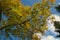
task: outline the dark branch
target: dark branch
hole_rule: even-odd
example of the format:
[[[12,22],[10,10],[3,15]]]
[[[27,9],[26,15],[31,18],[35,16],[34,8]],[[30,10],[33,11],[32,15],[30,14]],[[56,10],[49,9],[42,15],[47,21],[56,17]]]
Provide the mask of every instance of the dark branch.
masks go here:
[[[10,34],[8,34],[10,39],[11,40],[12,40],[12,36],[11,38]]]
[[[27,20],[19,24],[19,23],[16,24],[14,23],[13,25],[17,25],[17,24],[21,25],[22,24],[28,23],[26,22],[30,21],[30,19],[27,19]],[[2,30],[10,25],[5,26],[7,25],[2,26],[4,27],[0,27],[0,30]],[[35,16],[31,17],[32,20],[36,15],[33,15]]]
[[[1,20],[2,12],[1,1],[0,2],[0,22]]]
[[[56,6],[58,7],[55,7],[58,12],[60,13],[60,5]]]
[[[54,21],[54,23],[55,29],[59,29],[58,30],[54,30],[59,33],[60,33],[60,22],[58,21]]]

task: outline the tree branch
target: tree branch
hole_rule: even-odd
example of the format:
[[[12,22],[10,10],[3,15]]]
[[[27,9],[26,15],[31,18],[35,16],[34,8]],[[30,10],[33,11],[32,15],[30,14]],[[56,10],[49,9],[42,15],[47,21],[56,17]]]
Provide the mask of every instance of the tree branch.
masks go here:
[[[19,24],[19,23],[16,24],[14,23],[13,25],[17,25],[17,24],[21,25],[22,24],[28,23],[26,22],[30,21],[30,19],[27,19],[27,20]],[[7,25],[6,27],[6,25],[2,27],[0,27],[0,30],[2,30],[8,26],[10,25]],[[36,15],[36,14],[32,17],[30,18],[33,19]]]

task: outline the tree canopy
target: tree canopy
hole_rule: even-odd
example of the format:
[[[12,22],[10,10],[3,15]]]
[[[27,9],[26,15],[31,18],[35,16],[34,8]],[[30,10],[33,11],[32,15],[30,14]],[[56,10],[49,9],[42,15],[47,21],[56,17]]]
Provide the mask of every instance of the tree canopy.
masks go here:
[[[24,6],[21,2],[21,0],[1,0],[1,5],[3,14],[6,15],[7,19],[6,21],[2,20],[1,19],[1,23],[0,30],[4,30],[6,34],[6,37],[9,37],[9,35],[17,36],[23,39],[24,40],[26,39],[24,38],[32,39],[33,34],[37,32],[39,32],[43,34],[44,34],[44,31],[47,30],[47,26],[46,28],[47,24],[47,23],[46,19],[51,15],[50,9],[54,3],[56,1],[54,0],[43,0],[40,2],[38,2],[34,4],[31,6]],[[34,0],[32,0],[32,1],[33,1]],[[36,40],[36,39],[35,38],[35,40]]]
[[[60,13],[60,5],[59,5],[54,8]]]
[[[55,28],[57,29],[56,32],[60,33],[60,22],[59,21],[55,21],[54,24]]]

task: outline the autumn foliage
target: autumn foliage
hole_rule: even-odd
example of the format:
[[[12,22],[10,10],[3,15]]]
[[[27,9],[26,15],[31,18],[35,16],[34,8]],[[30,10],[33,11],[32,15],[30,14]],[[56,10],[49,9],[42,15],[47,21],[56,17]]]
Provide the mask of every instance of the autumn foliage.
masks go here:
[[[1,21],[2,25],[1,24],[0,30],[3,30],[3,28],[6,33],[6,35],[9,35],[9,34],[15,36],[17,36],[23,39],[24,40],[25,38],[32,39],[32,35],[36,32],[39,32],[43,34],[46,29],[47,31],[47,26],[46,28],[47,24],[47,21],[46,20],[50,15],[51,14],[50,9],[53,4],[55,1],[56,0],[43,0],[40,2],[38,2],[34,4],[31,6],[24,6],[21,2],[21,0],[1,0],[1,5],[2,3],[1,7],[2,5],[2,11],[5,16],[6,14],[7,20],[4,21],[4,20]],[[33,1],[34,0],[32,0],[32,1]],[[8,37],[9,37],[10,36],[8,36]],[[36,40],[37,40],[37,39],[36,38]]]

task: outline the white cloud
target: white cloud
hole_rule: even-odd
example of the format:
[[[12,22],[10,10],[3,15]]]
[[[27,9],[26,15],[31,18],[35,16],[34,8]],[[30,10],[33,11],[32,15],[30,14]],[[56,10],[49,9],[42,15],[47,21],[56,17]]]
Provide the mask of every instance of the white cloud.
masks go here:
[[[59,33],[55,32],[55,28],[54,23],[50,20],[49,19],[47,23],[48,29],[49,30],[53,33],[57,35]],[[42,39],[40,40],[60,40],[60,39],[53,37],[53,35],[51,36],[49,35],[52,33],[48,32],[49,33],[51,33],[49,34],[47,35],[49,36],[46,36]],[[54,16],[55,17],[54,21],[60,21],[60,16],[53,14],[52,13],[51,17]]]
[[[48,36],[42,39],[40,40],[60,40],[60,39],[57,39],[52,36]]]
[[[58,21],[60,21],[60,16],[56,15],[53,16],[55,16],[55,20]]]
[[[50,36],[45,36],[40,33],[35,33],[33,34],[39,36],[37,37],[42,39],[40,40],[60,40],[60,39],[53,37],[55,36],[52,36],[48,35]]]
[[[56,33],[55,30],[54,22],[53,22],[49,19],[47,23],[48,30],[52,30],[51,31]],[[52,18],[54,16],[56,18],[52,21],[60,21],[60,16],[56,15],[57,14],[53,14],[49,17]]]
[[[55,30],[54,23],[50,20],[49,19],[47,23],[48,29],[49,30],[51,30],[47,32],[46,30],[46,34],[49,36],[42,35],[41,33],[34,33],[35,36],[35,34],[40,38],[42,39],[40,40],[60,40],[60,39],[54,37],[53,35],[57,35],[58,33],[55,32]],[[55,17],[54,21],[60,21],[60,16],[56,15],[52,15]],[[51,15],[51,17],[52,17],[52,16]],[[52,34],[52,35],[51,36],[51,34]]]
[[[55,31],[54,23],[53,23],[51,19],[53,16],[52,14],[49,18],[49,20],[47,20],[47,24],[48,30]]]
[[[60,6],[60,3],[58,3],[59,4]]]

